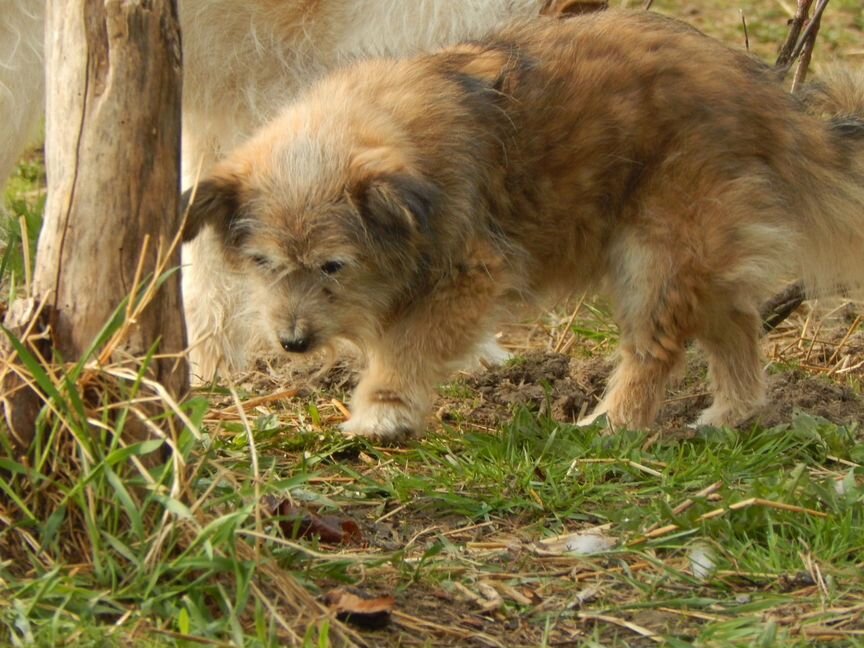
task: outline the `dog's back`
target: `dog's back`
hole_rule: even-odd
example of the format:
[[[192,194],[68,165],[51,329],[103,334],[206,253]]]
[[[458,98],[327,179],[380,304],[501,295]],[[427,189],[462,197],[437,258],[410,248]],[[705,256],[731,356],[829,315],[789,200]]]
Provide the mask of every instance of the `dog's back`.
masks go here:
[[[864,275],[864,256],[852,251],[864,249],[861,132],[864,127],[864,84],[852,74],[810,93],[806,103],[785,91],[773,69],[678,22],[649,13],[608,11],[566,21],[538,20],[514,25],[487,38],[413,60],[368,62],[328,79],[309,96],[322,112],[385,113],[413,141],[419,169],[444,187],[451,213],[446,227],[479,227],[484,219],[473,216],[477,202],[494,214],[495,226],[537,258],[556,258],[555,267],[536,266],[536,287],[559,280],[572,290],[574,279],[595,280],[616,262],[606,254],[570,255],[576,240],[594,240],[598,252],[623,228],[635,227],[685,252],[695,249],[689,235],[700,237],[696,271],[718,283],[745,287],[752,298],[767,296],[771,277],[802,272],[821,291],[855,287]],[[327,102],[328,95],[352,94],[348,109],[342,101]],[[463,240],[465,233],[452,233],[453,240]]]

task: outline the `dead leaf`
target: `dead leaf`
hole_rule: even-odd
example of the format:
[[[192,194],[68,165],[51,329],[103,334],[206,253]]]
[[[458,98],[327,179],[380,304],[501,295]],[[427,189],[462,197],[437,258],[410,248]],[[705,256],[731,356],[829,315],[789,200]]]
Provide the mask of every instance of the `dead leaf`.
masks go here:
[[[363,535],[359,526],[354,520],[346,517],[334,515],[320,515],[309,508],[300,507],[287,500],[276,502],[272,498],[266,502],[272,516],[281,518],[278,523],[283,533],[288,537],[301,538],[316,536],[323,542],[330,544],[360,544],[363,540]]]
[[[376,596],[352,587],[335,588],[326,593],[323,598],[325,604],[336,612],[337,619],[368,629],[376,629],[384,627],[389,623],[392,611],[395,605],[395,597],[388,595]]]

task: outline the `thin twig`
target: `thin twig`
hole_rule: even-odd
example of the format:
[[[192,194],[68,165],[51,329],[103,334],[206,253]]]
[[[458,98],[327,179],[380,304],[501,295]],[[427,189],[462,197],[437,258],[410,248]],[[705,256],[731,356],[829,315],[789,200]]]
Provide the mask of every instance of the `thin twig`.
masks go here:
[[[570,338],[575,337],[575,335],[571,329],[572,326],[587,297],[587,293],[583,292],[576,306],[573,310],[554,348],[554,353],[561,353],[566,341],[568,341],[568,332]]]
[[[696,522],[702,522],[723,516],[730,512],[756,506],[810,515],[816,517],[825,518],[829,517],[826,513],[807,508],[754,497],[712,510],[698,517]],[[667,535],[681,529],[680,525],[670,524],[665,526],[648,531],[642,536],[629,544],[633,546],[641,544],[649,540]]]
[[[692,498],[687,498],[672,510],[673,515],[680,515],[696,503],[696,498],[705,498],[717,492],[723,485],[723,481],[717,481],[696,493]],[[659,526],[657,522],[646,530],[647,534],[653,531]]]
[[[776,60],[775,67],[785,73],[794,58],[792,53],[798,42],[800,34],[809,15],[811,5],[813,0],[798,0],[796,13],[789,23],[789,31]]]
[[[647,638],[656,643],[665,643],[665,639],[661,636],[646,628],[632,622],[609,615],[584,612],[579,612],[579,619],[598,621],[602,621],[616,625],[627,629],[639,635]]]
[[[790,91],[794,94],[806,78],[815,45],[817,33],[821,24],[821,18],[829,0],[821,0],[815,11],[812,19],[808,25],[801,39],[801,53]]]
[[[802,34],[792,51],[790,63],[800,56],[803,49],[810,38],[815,39],[821,23],[821,18],[827,6],[829,0],[820,0],[815,9],[813,17],[804,29]]]
[[[837,345],[834,351],[828,360],[826,364],[832,363],[853,334],[857,331],[862,321],[862,315],[858,315],[853,322],[842,339]]]
[[[428,620],[419,618],[400,611],[394,610],[391,615],[395,623],[415,631],[433,631],[443,635],[448,635],[475,642],[480,642],[497,647],[504,648],[504,644],[500,643],[497,639],[487,634],[474,630],[467,630],[451,625],[441,625]]]

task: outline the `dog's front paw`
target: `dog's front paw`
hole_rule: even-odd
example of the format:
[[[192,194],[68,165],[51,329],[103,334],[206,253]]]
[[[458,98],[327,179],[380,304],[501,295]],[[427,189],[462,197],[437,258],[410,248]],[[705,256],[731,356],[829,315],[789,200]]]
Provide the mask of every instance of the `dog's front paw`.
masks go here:
[[[699,417],[690,427],[696,428],[704,426],[717,427],[734,427],[743,422],[751,415],[757,406],[733,406],[716,402],[713,405],[702,411]]]
[[[397,442],[420,434],[423,416],[404,403],[401,399],[389,392],[376,392],[371,399],[352,403],[352,414],[350,419],[341,425],[342,432],[348,436],[362,436],[388,442]]]
[[[512,358],[512,354],[505,349],[501,347],[495,337],[490,336],[474,348],[473,353],[463,360],[459,368],[463,370],[473,372],[501,365]]]
[[[585,427],[593,425],[596,422],[603,416],[607,416],[608,421],[608,413],[606,409],[597,407],[593,412],[584,416],[577,421],[576,425],[579,427]]]

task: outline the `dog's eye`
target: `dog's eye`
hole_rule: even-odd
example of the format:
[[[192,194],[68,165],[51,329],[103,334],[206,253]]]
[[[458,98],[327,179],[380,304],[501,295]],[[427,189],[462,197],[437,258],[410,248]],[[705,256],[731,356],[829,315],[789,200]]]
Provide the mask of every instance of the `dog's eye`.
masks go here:
[[[250,258],[259,268],[264,269],[270,269],[271,265],[269,259],[265,256],[257,254],[250,255]]]
[[[320,270],[327,275],[332,275],[340,271],[344,267],[344,263],[340,261],[328,261],[320,266]]]

